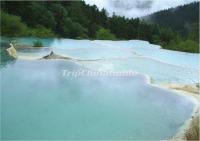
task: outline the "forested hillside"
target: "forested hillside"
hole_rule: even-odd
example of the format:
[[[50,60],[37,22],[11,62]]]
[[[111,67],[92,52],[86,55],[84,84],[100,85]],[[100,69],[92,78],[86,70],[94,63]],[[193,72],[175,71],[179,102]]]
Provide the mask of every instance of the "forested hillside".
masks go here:
[[[164,26],[158,22],[158,24],[150,24],[145,22],[138,19],[129,19],[115,15],[114,13],[112,17],[109,17],[105,9],[99,10],[95,5],[91,6],[87,5],[84,1],[57,1],[59,2],[51,1],[1,1],[1,36],[9,36],[14,37],[25,36],[48,37],[60,37],[78,39],[97,39],[120,40],[124,39],[126,40],[133,39],[137,39],[146,40],[152,43],[159,44],[163,47],[168,49],[184,51],[189,52],[198,52],[198,30],[199,28],[197,23],[194,23],[186,34],[180,34],[179,29],[175,30],[174,31],[174,27],[168,26]],[[190,13],[194,13],[189,15],[190,16],[197,18],[198,14],[196,10],[191,9]],[[170,11],[163,11],[163,18],[166,13]],[[198,5],[198,3],[190,4],[191,5]],[[186,16],[181,14],[177,13],[181,16]],[[166,19],[159,18],[164,21]],[[173,12],[176,13],[176,10]]]
[[[186,36],[191,31],[193,26],[199,26],[197,25],[199,22],[199,3],[195,2],[187,5],[181,6],[175,8],[171,8],[167,10],[163,10],[152,14],[152,15],[147,16],[146,20],[145,21],[161,25],[162,26],[168,27],[180,33],[181,35]]]

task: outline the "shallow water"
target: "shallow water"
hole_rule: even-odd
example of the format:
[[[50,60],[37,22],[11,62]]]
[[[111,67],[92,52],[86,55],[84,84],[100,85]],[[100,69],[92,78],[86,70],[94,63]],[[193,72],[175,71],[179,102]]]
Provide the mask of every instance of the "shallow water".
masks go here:
[[[76,59],[83,60],[78,62],[78,64],[91,69],[95,70],[118,71],[133,71],[149,75],[153,82],[158,83],[170,83],[193,84],[198,83],[199,67],[199,54],[186,53],[182,52],[172,51],[162,49],[161,50],[159,46],[150,44],[145,41],[134,40],[126,41],[102,41],[96,40],[92,41],[86,40],[59,39],[41,39],[41,40],[45,46],[49,46],[50,48],[35,49],[31,49],[18,50],[18,55],[23,58],[28,57],[36,58],[40,58],[48,54],[52,51],[56,54]],[[35,38],[16,38],[18,44],[30,44],[34,42]]]
[[[17,49],[17,56],[24,57],[22,56],[27,57],[31,57],[36,59],[40,59],[45,56],[50,54],[51,53],[51,49],[49,48],[30,48],[26,49],[24,48],[20,48],[22,49]]]
[[[194,107],[193,102],[186,98],[175,94],[169,91],[156,87],[150,85],[146,83],[146,78],[142,75],[137,74],[130,77],[100,77],[96,76],[90,77],[69,77],[63,76],[63,69],[70,71],[88,70],[69,61],[45,61],[39,60],[37,61],[17,61],[13,64],[9,64],[1,70],[1,83],[2,89],[1,93],[2,101],[1,105],[2,121],[2,138],[5,139],[90,139],[138,139],[153,139],[157,140],[164,139],[168,139],[177,133],[180,128],[190,116]]]
[[[140,55],[152,58],[153,59],[159,60],[166,63],[181,66],[186,67],[190,67],[194,68],[199,69],[199,54],[195,53],[190,53],[175,51],[163,49],[160,49],[160,46],[156,45],[150,44],[146,41],[136,40],[131,40],[129,41],[116,41],[118,42],[112,41],[94,41],[109,47],[120,47],[129,48],[133,50],[139,55]]]
[[[94,61],[82,61],[77,63],[80,64],[85,67],[95,70],[103,71],[120,72],[134,71],[142,74],[147,75],[151,78],[152,82],[154,83],[161,84],[159,83],[166,84],[170,83],[187,84],[193,84],[198,83],[199,79],[198,77],[199,75],[199,70],[190,68],[177,66],[169,64],[164,63],[159,61],[148,58],[142,57],[133,57],[135,58],[121,59],[102,60]]]
[[[149,57],[153,59],[159,60],[166,63],[180,66],[193,68],[198,69],[199,69],[199,54],[181,52],[162,49],[160,49],[160,46],[156,45],[150,44],[146,41],[137,40],[123,41],[108,41],[92,40],[94,41],[88,40],[84,40],[62,39],[55,39],[49,38],[51,39],[39,39],[43,44],[45,47],[49,47],[54,48],[55,51],[57,48],[66,49],[73,49],[68,52],[70,53],[66,53],[66,51],[63,51],[62,54],[68,55],[72,55],[72,56],[84,59],[95,59],[111,57],[116,56],[115,58],[119,56],[120,57],[129,57],[130,53],[139,55],[140,56],[144,56]],[[38,38],[11,38],[17,42],[17,44],[22,44],[33,45],[34,41],[38,40]],[[8,38],[2,37],[1,40],[12,40]],[[77,50],[82,49],[82,52],[80,51]],[[103,49],[104,51],[105,52],[101,53]],[[62,52],[58,50],[60,54],[61,53]],[[107,54],[111,55],[112,56],[108,56]],[[93,50],[97,49],[97,51]],[[98,54],[102,54],[102,55],[98,55]],[[101,56],[103,55],[107,55],[105,56]],[[73,51],[75,48],[74,52]],[[129,52],[128,54],[126,53]]]

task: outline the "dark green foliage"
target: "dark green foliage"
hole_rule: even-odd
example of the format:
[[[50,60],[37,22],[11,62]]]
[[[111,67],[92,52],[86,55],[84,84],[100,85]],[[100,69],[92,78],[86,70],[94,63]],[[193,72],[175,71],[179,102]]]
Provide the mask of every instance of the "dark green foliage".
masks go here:
[[[188,39],[186,40],[178,39],[180,40],[174,40],[170,41],[170,43],[168,45],[162,46],[167,49],[175,50],[179,51],[180,50],[185,52],[189,52],[198,53],[199,51],[199,46],[198,42]]]
[[[12,1],[1,1],[1,7],[3,11],[1,15],[2,26],[2,30],[1,34],[4,36],[24,36],[47,37],[60,37],[78,39],[111,39],[109,40],[122,39],[128,40],[135,39],[146,40],[151,43],[158,44],[167,49],[191,52],[198,52],[197,46],[199,42],[199,35],[198,16],[199,10],[198,8],[199,2],[192,3],[175,9],[164,10],[151,15],[153,22],[148,22],[138,19],[130,19],[113,14],[113,16],[109,17],[105,9],[100,10],[94,5],[92,6],[88,5],[83,1]]]
[[[28,6],[29,11],[28,12],[30,16],[29,17],[26,21],[28,25],[32,26],[33,27],[38,26],[36,25],[41,25],[46,27],[47,28],[52,28],[54,27],[56,23],[53,15],[52,12],[49,11],[44,4],[37,2],[39,3],[33,3],[29,5]]]
[[[54,17],[56,23],[55,25],[52,29],[61,36],[64,37],[69,37],[70,33],[68,32],[70,32],[68,27],[72,25],[73,24],[70,18],[67,16],[68,14],[66,10],[61,4],[57,3],[50,3],[48,7],[48,8],[52,13]]]
[[[199,2],[195,2],[193,3],[181,6],[174,8],[169,9],[154,13],[147,18],[146,18],[148,22],[155,23],[165,27],[171,28],[179,33],[183,36],[187,36],[191,29],[193,23],[198,23],[199,21]]]
[[[44,37],[51,37],[55,36],[53,32],[49,29],[46,28],[42,26],[37,26],[33,28],[30,28],[26,26],[27,25],[21,22],[21,18],[17,16],[13,15],[3,12],[1,12],[1,35],[13,37],[22,36],[27,36]]]
[[[1,35],[12,36],[16,36],[23,35],[21,36],[25,35],[26,29],[27,31],[27,26],[23,23],[22,23],[20,18],[17,16],[11,15],[1,11]]]
[[[54,37],[55,35],[51,29],[48,29],[42,26],[38,26],[34,28],[29,28],[26,33],[27,36],[38,37]]]
[[[33,46],[36,47],[42,47],[43,45],[41,41],[40,40],[36,40],[38,41],[35,41]]]
[[[199,40],[199,23],[193,23],[192,26],[191,32],[189,33],[189,37],[190,39],[195,41],[198,42]]]

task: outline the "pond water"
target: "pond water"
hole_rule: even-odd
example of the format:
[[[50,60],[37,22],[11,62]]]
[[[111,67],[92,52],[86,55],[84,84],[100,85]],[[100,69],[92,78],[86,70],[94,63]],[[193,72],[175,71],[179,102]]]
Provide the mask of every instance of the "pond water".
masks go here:
[[[77,61],[61,60],[19,60],[11,61],[0,68],[1,76],[1,103],[2,139],[25,140],[43,139],[50,140],[72,139],[99,140],[101,139],[112,140],[116,139],[121,140],[135,139],[136,140],[159,140],[168,139],[175,135],[181,128],[194,110],[195,104],[191,99],[178,95],[171,91],[154,86],[147,83],[147,74],[156,83],[163,83],[194,84],[198,82],[199,69],[198,64],[198,54],[184,53],[159,49],[159,46],[152,45],[144,41],[94,41],[82,40],[60,39],[41,39],[46,47],[42,48],[21,49],[17,51],[19,56],[38,57],[38,58],[48,54],[52,51],[57,54],[78,59]],[[121,72],[139,72],[129,76],[84,76],[76,77],[63,75],[63,70],[68,72],[91,71],[106,72],[104,71]],[[25,44],[30,45],[34,42],[35,38],[16,38],[18,44]],[[8,38],[3,38],[0,40],[8,40]]]
[[[189,53],[180,52],[161,49],[159,46],[150,44],[145,41],[134,40],[126,41],[104,41],[96,40],[92,41],[86,40],[59,39],[40,39],[46,47],[40,48],[22,49],[18,50],[18,55],[24,58],[29,57],[37,59],[49,54],[52,50],[56,54],[81,60],[82,61],[75,62],[80,65],[94,70],[107,71],[133,71],[141,73],[145,75],[147,74],[155,83],[173,83],[190,84],[194,84],[199,82],[198,78],[200,69],[199,64],[199,54]],[[14,38],[18,44],[23,44],[32,45],[36,38]]]
[[[173,136],[190,116],[194,106],[192,101],[168,91],[147,84],[144,76],[137,74],[130,77],[100,77],[96,76],[88,77],[69,77],[63,76],[63,69],[69,71],[88,70],[77,65],[72,62],[60,61],[17,61],[13,64],[11,64],[1,70],[2,92],[1,90],[2,104],[1,112],[2,114],[2,135],[3,139],[92,139],[150,139],[167,139]]]
[[[137,40],[123,41],[115,41],[85,40],[62,39],[53,39],[49,38],[51,39],[39,39],[43,44],[45,47],[49,47],[58,49],[69,49],[69,53],[67,52],[62,50],[62,54],[71,55],[72,55],[79,58],[86,59],[94,59],[110,57],[122,57],[122,54],[124,54],[123,57],[130,57],[130,54],[137,54],[137,55],[149,57],[153,59],[159,60],[166,63],[181,66],[194,68],[199,69],[199,54],[195,53],[189,53],[160,49],[160,46],[156,45],[150,44],[146,41]],[[29,45],[33,45],[33,43],[39,38],[8,38],[2,37],[1,40],[13,40],[17,42],[17,44]],[[104,51],[104,52],[99,49],[105,50],[103,49],[108,49]],[[97,51],[93,50],[97,49]],[[127,54],[128,51],[128,56]],[[109,54],[110,56],[107,55]]]

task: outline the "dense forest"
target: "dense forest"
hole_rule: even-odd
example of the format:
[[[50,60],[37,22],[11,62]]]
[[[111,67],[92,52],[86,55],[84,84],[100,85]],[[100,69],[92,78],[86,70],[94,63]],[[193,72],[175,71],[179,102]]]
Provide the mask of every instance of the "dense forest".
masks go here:
[[[191,3],[191,4],[175,7],[177,8],[172,8],[165,10],[160,11],[152,14],[143,19],[147,22],[154,23],[161,25],[161,26],[170,27],[171,29],[176,31],[182,35],[185,36],[192,30],[192,26],[194,26],[194,24],[198,24],[199,22],[199,4],[197,3]]]
[[[199,43],[198,45],[199,34],[198,17],[199,9],[193,7],[198,7],[199,2],[197,2],[177,8],[177,10],[171,9],[165,10],[151,15],[153,22],[148,22],[144,20],[140,20],[139,18],[133,19],[117,16],[115,13],[110,17],[105,9],[100,10],[94,5],[92,6],[88,5],[83,1],[1,1],[1,36],[6,36],[17,37],[24,36],[47,37],[58,37],[78,39],[89,39],[112,40],[126,40],[135,39],[146,40],[152,43],[161,45],[163,48],[188,52],[199,52]],[[188,24],[190,28],[186,32],[184,31]],[[176,21],[181,18],[180,22]],[[176,17],[180,17],[175,21]]]

